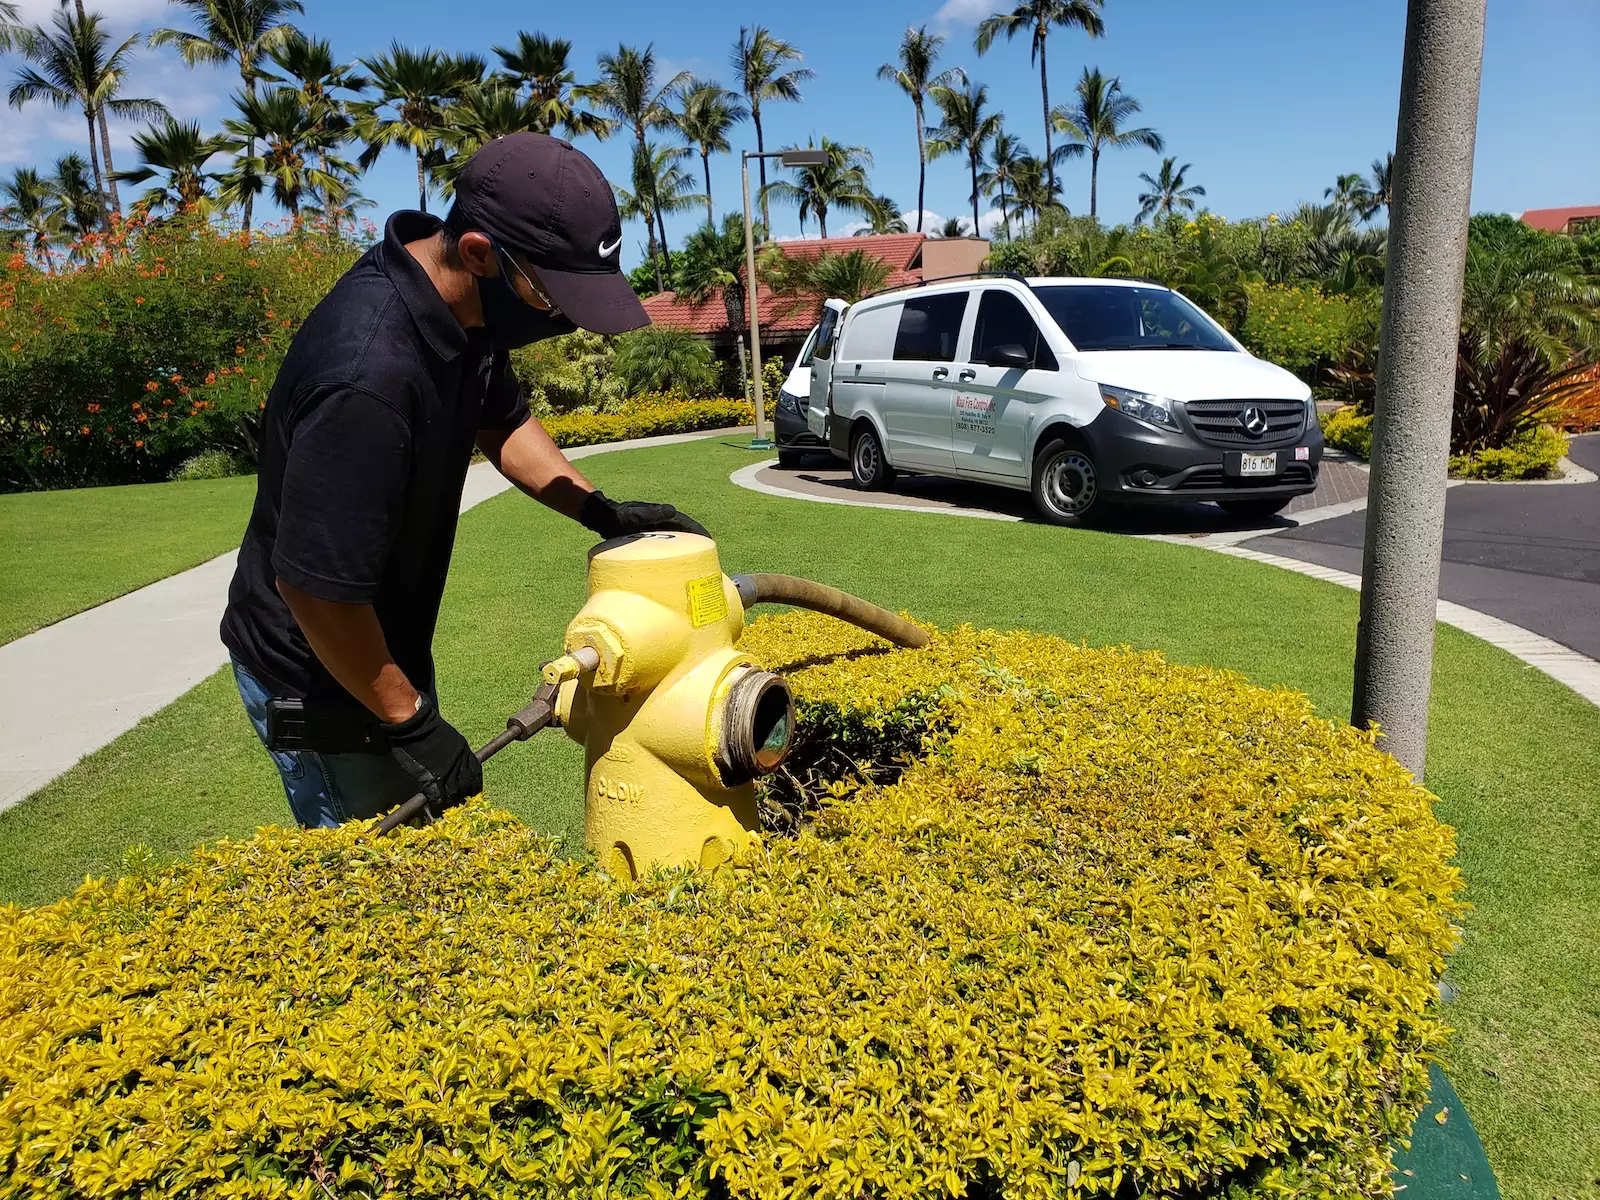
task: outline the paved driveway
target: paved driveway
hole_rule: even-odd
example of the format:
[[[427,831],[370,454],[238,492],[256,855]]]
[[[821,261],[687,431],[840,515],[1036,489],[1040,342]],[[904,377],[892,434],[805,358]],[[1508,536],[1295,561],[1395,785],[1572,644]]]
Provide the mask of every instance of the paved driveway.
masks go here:
[[[1583,484],[1463,484],[1448,491],[1440,597],[1530,629],[1591,657],[1600,659],[1600,481]],[[1360,575],[1366,514],[1359,512],[1241,542],[1243,546]],[[1600,433],[1573,438],[1569,457],[1578,464],[1600,474]]]

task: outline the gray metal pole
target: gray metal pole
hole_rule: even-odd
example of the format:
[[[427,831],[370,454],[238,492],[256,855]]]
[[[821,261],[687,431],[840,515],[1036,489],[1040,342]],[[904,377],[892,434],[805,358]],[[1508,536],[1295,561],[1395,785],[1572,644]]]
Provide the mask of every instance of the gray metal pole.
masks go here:
[[[1396,146],[1394,197],[1389,235],[1351,723],[1361,727],[1377,721],[1385,736],[1381,745],[1419,780],[1424,770],[1450,432],[1485,20],[1485,0],[1409,0]]]

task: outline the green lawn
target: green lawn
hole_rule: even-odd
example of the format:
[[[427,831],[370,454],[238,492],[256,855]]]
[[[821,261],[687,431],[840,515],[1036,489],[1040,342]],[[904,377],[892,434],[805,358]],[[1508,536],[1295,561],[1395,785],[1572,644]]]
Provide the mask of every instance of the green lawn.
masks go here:
[[[254,499],[255,476],[226,479],[0,495],[0,644],[192,566],[237,546]]]
[[[1458,1031],[1450,1072],[1482,1136],[1507,1196],[1516,1200],[1594,1197],[1600,1173],[1600,894],[1600,711],[1536,671],[1458,631],[1440,627],[1429,770],[1442,817],[1456,827],[1474,911],[1449,974],[1458,994],[1449,1012]],[[1357,599],[1353,592],[1261,565],[1179,546],[1088,532],[786,501],[733,488],[727,474],[750,460],[730,438],[606,456],[583,465],[615,497],[668,498],[706,522],[720,540],[726,570],[778,570],[817,578],[938,621],[1048,631],[1088,641],[1160,648],[1176,660],[1227,665],[1264,684],[1304,689],[1329,717],[1347,716]],[[87,872],[113,872],[126,845],[142,842],[171,857],[205,839],[246,834],[259,822],[288,820],[287,804],[221,673],[15,809],[0,815],[0,898],[35,903],[61,895]],[[487,739],[532,692],[537,664],[557,648],[561,628],[580,603],[586,533],[509,492],[464,517],[438,642],[443,707],[476,742]],[[581,759],[575,747],[551,733],[507,751],[487,769],[490,797],[547,830],[578,833]]]

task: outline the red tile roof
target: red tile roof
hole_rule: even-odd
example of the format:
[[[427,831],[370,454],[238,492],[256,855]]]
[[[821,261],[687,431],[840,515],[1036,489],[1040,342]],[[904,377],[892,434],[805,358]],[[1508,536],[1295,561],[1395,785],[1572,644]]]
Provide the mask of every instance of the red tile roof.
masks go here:
[[[815,258],[825,252],[840,254],[862,249],[889,264],[891,270],[882,287],[888,288],[921,280],[920,250],[927,235],[912,233],[788,241],[779,243],[787,256],[800,259]],[[729,332],[724,302],[720,292],[702,304],[675,303],[675,293],[668,291],[644,300],[644,307],[653,324],[705,335]],[[762,330],[777,333],[805,333],[819,319],[824,297],[775,297],[766,285],[758,284],[758,313]]]
[[[1571,220],[1585,218],[1600,218],[1600,205],[1580,206],[1529,210],[1522,213],[1520,219],[1534,229],[1552,232],[1562,232]]]

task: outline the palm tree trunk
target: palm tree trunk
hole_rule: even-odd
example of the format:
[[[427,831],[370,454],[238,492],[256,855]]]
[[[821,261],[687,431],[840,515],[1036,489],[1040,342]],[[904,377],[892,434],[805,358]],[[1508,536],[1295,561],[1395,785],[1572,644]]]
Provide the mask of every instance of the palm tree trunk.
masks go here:
[[[825,205],[819,203],[816,207],[816,213],[819,225],[821,238],[825,240],[827,238],[826,221],[827,210]]]
[[[647,229],[648,241],[647,251],[655,273],[658,292],[665,292],[666,288],[658,252],[653,214],[645,213]]]
[[[1051,132],[1051,126],[1046,63],[1046,52],[1047,36],[1041,24],[1041,35],[1039,39],[1041,92],[1044,117],[1045,162],[1047,169],[1048,194],[1053,195],[1055,190],[1055,184]]]
[[[1097,180],[1099,149],[1096,145],[1091,152],[1091,192],[1090,217],[1094,220],[1097,216]]]
[[[670,278],[672,270],[667,234],[664,219],[664,214],[658,206],[656,212],[656,218],[659,226],[661,239],[661,251],[666,274]]]
[[[913,102],[917,125],[917,141],[919,160],[918,210],[916,232],[920,234],[923,230],[923,211],[925,203],[926,150],[923,105],[920,97],[916,97]]]
[[[246,191],[243,203],[243,230],[247,236],[252,228],[253,208],[253,192]],[[241,75],[246,84],[249,95],[253,97],[256,93],[254,77],[249,74],[247,61],[241,59]],[[247,158],[255,158],[255,140],[252,136],[247,139]]]
[[[119,219],[122,215],[118,190],[114,174],[111,146],[103,110],[99,113],[99,130],[102,141],[104,162],[107,182],[109,190],[110,211],[108,215],[108,224],[111,219]]]
[[[702,157],[706,191],[705,191],[707,211],[707,227],[714,227],[714,211],[712,201],[711,182],[709,170],[709,152],[702,147]]]
[[[767,191],[766,159],[762,157],[758,159],[759,175],[760,201],[763,227],[767,238],[772,237]],[[758,103],[752,97],[751,112],[758,143],[758,155],[764,153],[764,140]]]
[[[424,153],[420,147],[416,153],[416,166],[417,182],[419,190],[419,208],[422,212],[427,213],[427,191],[424,164]]]
[[[1009,220],[1009,216],[1007,211],[1006,196],[1004,180],[1002,178],[999,182],[999,205],[1002,216],[1002,225],[1007,236],[1010,237]]]
[[[971,177],[972,185],[971,199],[973,212],[973,227],[972,236],[978,236],[979,230],[979,215],[977,175],[978,157],[974,153],[970,158]]]
[[[97,195],[101,209],[100,218],[106,228],[110,229],[110,211],[100,164],[96,138],[96,124],[94,115],[86,109],[85,114],[89,132],[89,145],[92,169]]]

